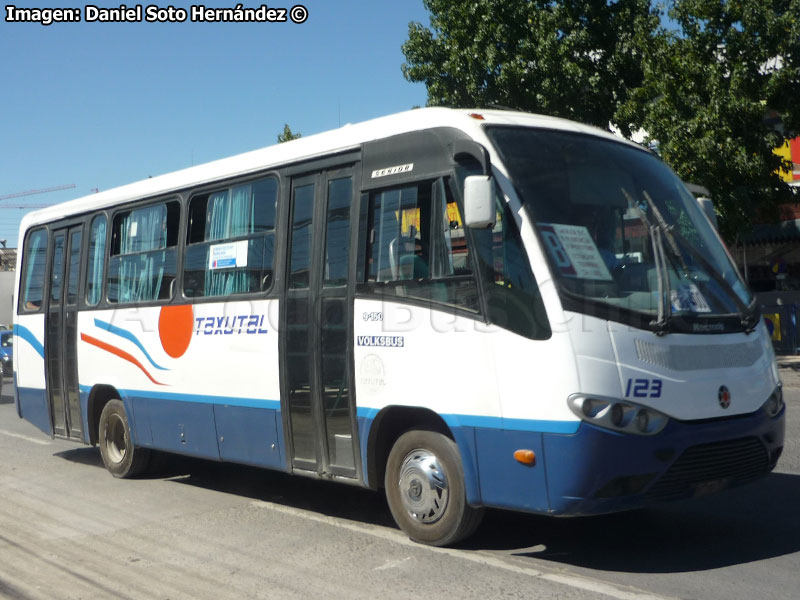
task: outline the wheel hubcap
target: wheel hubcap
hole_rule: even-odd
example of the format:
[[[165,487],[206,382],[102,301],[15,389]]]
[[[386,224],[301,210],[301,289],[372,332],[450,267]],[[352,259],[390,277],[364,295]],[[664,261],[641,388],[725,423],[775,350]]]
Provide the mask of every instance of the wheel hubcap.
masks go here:
[[[409,453],[402,462],[400,470],[399,487],[401,500],[409,515],[420,522],[428,524],[438,521],[443,515],[447,507],[449,496],[449,489],[445,474],[435,455],[425,449],[418,449]]]
[[[114,463],[118,463],[124,460],[126,452],[126,429],[123,420],[117,415],[113,415],[108,421],[105,434],[105,443],[108,456]]]

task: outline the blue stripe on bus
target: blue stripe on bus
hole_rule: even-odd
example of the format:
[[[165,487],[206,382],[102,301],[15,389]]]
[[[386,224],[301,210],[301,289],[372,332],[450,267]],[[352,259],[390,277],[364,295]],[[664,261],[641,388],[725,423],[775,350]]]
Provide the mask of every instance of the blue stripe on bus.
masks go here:
[[[578,431],[581,421],[538,420],[524,419],[512,419],[499,417],[456,414],[443,414],[440,415],[449,427],[468,427],[512,431],[527,431],[541,433],[574,434]],[[381,409],[366,407],[357,407],[357,416],[371,422],[379,413]]]
[[[163,370],[169,370],[169,369],[159,366],[151,357],[143,345],[131,332],[95,318],[94,322],[95,326],[134,343],[143,353],[147,359],[156,369]]]
[[[39,355],[44,359],[44,347],[29,328],[14,323],[12,331],[14,335],[28,342]]]
[[[581,421],[532,420],[528,419],[511,419],[499,417],[455,414],[443,414],[441,416],[449,427],[468,427],[512,431],[527,431],[541,433],[572,434],[577,433]],[[282,405],[279,400],[191,394],[184,394],[155,391],[132,390],[120,389],[120,393],[126,396],[169,401],[190,402],[280,410]],[[357,416],[371,423],[380,411],[380,409],[368,407],[357,407]],[[80,392],[87,393],[92,389],[88,386],[80,386]]]
[[[541,433],[573,434],[578,431],[581,421],[534,420],[526,419],[518,419],[465,415],[441,415],[449,426],[448,418],[452,418],[455,424],[478,428],[498,429],[508,431],[527,431]]]

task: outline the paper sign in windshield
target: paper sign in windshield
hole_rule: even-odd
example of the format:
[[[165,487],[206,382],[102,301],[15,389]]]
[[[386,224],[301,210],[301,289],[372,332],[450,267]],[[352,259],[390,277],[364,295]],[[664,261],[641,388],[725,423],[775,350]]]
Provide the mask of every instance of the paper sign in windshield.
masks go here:
[[[247,267],[248,240],[214,245],[210,246],[209,259],[209,269],[211,270],[240,267]]]
[[[711,308],[701,292],[695,284],[682,284],[676,289],[670,290],[671,307],[674,311],[703,312],[711,312]]]
[[[612,277],[599,251],[586,227],[572,225],[540,223],[539,228],[546,247],[551,258],[555,263],[558,270],[563,276],[578,278],[611,281]]]

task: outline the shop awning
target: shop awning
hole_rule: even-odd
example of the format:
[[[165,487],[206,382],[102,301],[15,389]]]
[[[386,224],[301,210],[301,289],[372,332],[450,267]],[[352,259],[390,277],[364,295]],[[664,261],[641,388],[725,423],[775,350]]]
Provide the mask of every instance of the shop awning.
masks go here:
[[[782,221],[776,224],[760,224],[754,225],[752,231],[740,238],[740,243],[751,244],[776,243],[800,241],[800,219]]]

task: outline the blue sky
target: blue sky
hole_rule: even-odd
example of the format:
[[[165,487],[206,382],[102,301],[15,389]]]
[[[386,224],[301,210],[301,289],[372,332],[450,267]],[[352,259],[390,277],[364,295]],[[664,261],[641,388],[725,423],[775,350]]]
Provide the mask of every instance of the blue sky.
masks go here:
[[[305,23],[225,24],[182,23],[64,23],[48,25],[9,23],[0,18],[0,195],[73,183],[74,189],[0,201],[0,239],[8,239],[8,248],[17,246],[18,226],[25,209],[2,207],[55,203],[160,174],[273,144],[285,123],[305,135],[426,104],[425,85],[408,83],[401,74],[402,51],[410,20],[430,24],[421,0],[402,0],[392,3],[349,0],[303,0],[310,16]],[[51,2],[49,6],[82,8],[93,2]],[[236,2],[208,0],[206,7],[234,7]],[[49,3],[15,2],[19,7],[47,7]],[[118,7],[122,2],[94,2],[98,6]],[[275,3],[268,6],[291,8],[295,2]],[[255,2],[243,2],[247,8],[262,5]],[[189,3],[170,3],[188,8]]]

